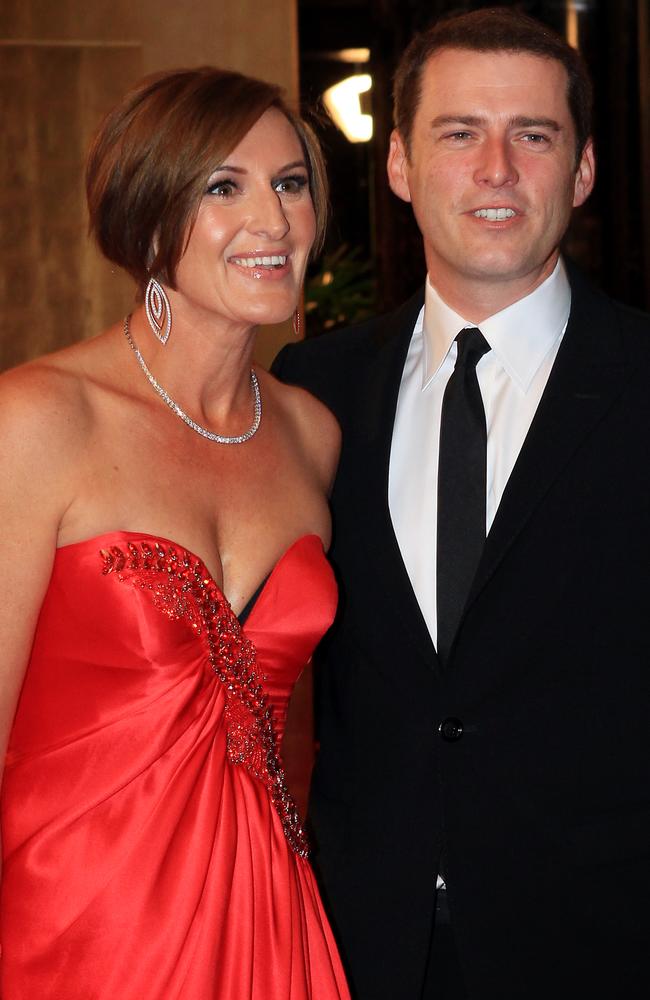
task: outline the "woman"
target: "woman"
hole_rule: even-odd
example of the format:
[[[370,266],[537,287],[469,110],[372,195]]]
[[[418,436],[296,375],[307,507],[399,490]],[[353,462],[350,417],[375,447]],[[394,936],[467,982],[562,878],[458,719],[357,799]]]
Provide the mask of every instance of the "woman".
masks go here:
[[[337,461],[339,435],[333,417],[308,394],[281,385],[251,364],[255,327],[284,320],[296,310],[310,249],[322,237],[326,200],[321,157],[310,131],[285,106],[276,87],[229,72],[209,68],[160,74],[137,86],[105,120],[91,150],[87,175],[91,227],[106,257],[128,270],[145,294],[134,314],[93,339],[7,373],[0,381],[0,517],[5,593],[0,612],[2,643],[0,733],[8,755],[3,790],[2,999],[119,1000],[335,1000],[349,995],[307,860],[307,842],[284,781],[278,750],[290,688],[334,614],[335,586],[323,553],[331,531],[326,499]]]

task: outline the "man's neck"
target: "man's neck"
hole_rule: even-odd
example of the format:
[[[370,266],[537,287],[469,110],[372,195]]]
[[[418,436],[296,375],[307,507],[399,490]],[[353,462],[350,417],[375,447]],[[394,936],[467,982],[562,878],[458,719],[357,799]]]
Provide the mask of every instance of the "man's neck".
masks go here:
[[[495,280],[473,280],[453,274],[449,279],[437,269],[430,270],[428,276],[431,284],[446,304],[466,320],[478,326],[484,321],[529,295],[546,280],[555,268],[559,257],[558,251],[545,264],[543,268],[517,279],[500,282]]]

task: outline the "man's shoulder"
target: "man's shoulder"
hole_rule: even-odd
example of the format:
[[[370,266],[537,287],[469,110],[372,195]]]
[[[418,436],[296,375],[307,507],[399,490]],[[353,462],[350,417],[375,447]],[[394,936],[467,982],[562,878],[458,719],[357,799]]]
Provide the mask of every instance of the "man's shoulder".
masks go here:
[[[336,363],[339,358],[361,352],[371,347],[376,331],[385,318],[382,314],[362,322],[324,332],[297,342],[286,344],[279,354],[296,362],[300,361],[308,364],[314,359],[321,363]]]
[[[603,326],[607,333],[611,333],[611,323],[615,324],[618,330],[626,337],[638,338],[641,346],[650,349],[650,313],[629,305],[612,297],[593,283],[591,279],[569,261],[567,268],[573,296],[577,304],[581,306],[587,305],[589,309],[589,316],[596,323]]]
[[[294,344],[287,344],[277,355],[271,370],[278,377],[285,381],[295,381],[308,386],[314,379],[318,382],[325,378],[338,382],[352,376],[359,365],[364,365],[381,349],[383,344],[401,336],[410,336],[424,301],[424,292],[421,290],[396,309],[356,324],[325,333]]]
[[[650,313],[644,311],[613,299],[610,299],[617,316],[622,327],[634,336],[638,335],[647,341],[648,347],[650,347]]]

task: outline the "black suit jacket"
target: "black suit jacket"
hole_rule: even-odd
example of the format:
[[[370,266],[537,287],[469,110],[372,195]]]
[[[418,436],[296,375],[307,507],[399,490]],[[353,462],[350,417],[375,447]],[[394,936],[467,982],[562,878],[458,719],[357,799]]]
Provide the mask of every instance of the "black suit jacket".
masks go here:
[[[343,427],[343,452],[333,495],[334,538],[331,555],[340,582],[339,616],[321,651],[318,691],[319,750],[309,808],[323,890],[356,997],[362,1000],[419,1000],[429,949],[436,875],[443,847],[454,928],[469,998],[650,996],[650,324],[648,318],[602,296],[571,269],[572,303],[569,324],[539,407],[497,512],[446,669],[441,668],[406,573],[389,517],[387,493],[391,433],[402,369],[422,294],[388,317],[283,349],[274,366],[279,377],[306,387],[331,407]],[[463,723],[460,738],[445,741],[438,728],[449,717]]]

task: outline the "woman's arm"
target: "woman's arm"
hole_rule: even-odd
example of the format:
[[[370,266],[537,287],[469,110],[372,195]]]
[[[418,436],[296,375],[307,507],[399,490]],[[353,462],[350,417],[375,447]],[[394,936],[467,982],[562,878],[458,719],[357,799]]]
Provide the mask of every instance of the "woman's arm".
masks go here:
[[[8,739],[30,653],[38,615],[49,580],[56,547],[59,523],[69,500],[69,439],[76,434],[68,393],[61,379],[44,368],[30,366],[0,376],[0,761],[4,762]]]

